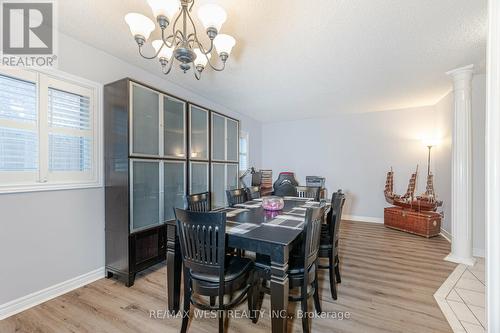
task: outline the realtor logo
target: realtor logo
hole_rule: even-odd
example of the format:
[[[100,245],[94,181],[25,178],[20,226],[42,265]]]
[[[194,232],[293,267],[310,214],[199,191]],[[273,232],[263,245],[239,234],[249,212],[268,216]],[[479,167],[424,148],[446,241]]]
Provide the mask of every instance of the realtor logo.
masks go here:
[[[53,66],[53,63],[56,58],[54,54],[55,36],[55,27],[54,2],[50,0],[42,1],[33,0],[29,1],[24,0],[2,0],[1,5],[2,31],[1,35],[2,39],[2,64],[9,66]]]

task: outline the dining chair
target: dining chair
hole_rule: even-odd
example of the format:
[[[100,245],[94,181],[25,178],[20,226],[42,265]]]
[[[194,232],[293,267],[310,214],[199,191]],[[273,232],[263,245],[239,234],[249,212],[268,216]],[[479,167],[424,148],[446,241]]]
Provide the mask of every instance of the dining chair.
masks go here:
[[[297,195],[297,193],[296,186],[293,185],[289,183],[285,183],[276,187],[274,191],[273,195],[278,196],[283,196],[281,197],[287,196],[296,197]]]
[[[253,186],[245,188],[245,190],[247,194],[247,199],[250,200],[257,199],[261,197],[260,191],[260,187],[258,186]]]
[[[189,211],[204,212],[208,212],[210,209],[210,192],[202,192],[204,193],[199,193],[186,196],[187,204],[187,208]]]
[[[217,311],[219,318],[219,332],[224,332],[224,317],[225,311],[237,306],[247,298],[249,311],[252,321],[257,322],[254,315],[256,294],[254,286],[254,264],[250,259],[226,255],[226,212],[193,212],[176,208],[175,214],[184,270],[184,312],[182,323],[181,332],[186,332],[189,321],[189,314],[191,305],[204,311]],[[230,295],[239,294],[224,304],[224,295]],[[210,297],[210,303],[203,302],[199,296]],[[218,298],[218,304],[215,304],[214,298]]]
[[[341,221],[343,208],[345,201],[345,194],[339,189],[337,192],[333,193],[331,201],[331,208],[327,215],[326,223],[322,224],[319,254],[319,258],[328,258],[329,264],[327,265],[323,265],[319,264],[318,267],[322,269],[328,269],[329,271],[330,286],[332,298],[335,300],[337,299],[337,283],[341,283],[340,268],[340,261],[338,253],[339,241],[339,229]]]
[[[310,332],[308,310],[308,299],[313,295],[315,309],[317,314],[321,314],[322,310],[319,296],[317,270],[319,246],[320,245],[321,227],[325,212],[325,204],[321,202],[319,207],[307,208],[305,217],[304,228],[302,235],[302,240],[295,255],[290,255],[288,272],[289,284],[290,289],[300,288],[300,292],[299,296],[289,295],[289,301],[301,301],[301,309],[305,314],[302,318],[303,332]],[[257,276],[265,283],[258,283],[259,289],[259,300],[263,297],[263,293],[270,293],[268,285],[271,269],[269,256],[257,256],[255,264]]]
[[[247,201],[248,201],[247,194],[246,190],[242,188],[241,189],[227,190],[226,191],[227,198],[229,207],[233,207],[237,204],[241,204]]]
[[[319,201],[320,189],[319,187],[299,186],[296,187],[297,195],[298,197],[307,198],[311,198],[315,201]]]

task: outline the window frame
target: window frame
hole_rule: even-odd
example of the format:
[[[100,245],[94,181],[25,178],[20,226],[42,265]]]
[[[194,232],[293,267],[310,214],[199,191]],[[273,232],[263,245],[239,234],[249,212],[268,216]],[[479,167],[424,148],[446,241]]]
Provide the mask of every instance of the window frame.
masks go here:
[[[72,189],[97,188],[103,186],[103,135],[102,106],[103,85],[56,69],[29,69],[11,68],[4,66],[0,66],[0,74],[17,79],[35,83],[37,91],[37,121],[36,126],[38,138],[38,170],[34,172],[34,179],[26,181],[25,177],[19,178],[22,172],[0,172],[0,194],[11,193],[46,191]],[[59,133],[59,130],[50,130],[48,116],[48,88],[53,88],[76,94],[75,90],[89,92],[92,124],[92,167],[88,177],[82,177],[82,172],[63,171],[49,172],[49,133]],[[17,178],[15,182],[5,184],[6,177]],[[65,85],[72,90],[64,90]],[[58,178],[53,176],[59,174]]]

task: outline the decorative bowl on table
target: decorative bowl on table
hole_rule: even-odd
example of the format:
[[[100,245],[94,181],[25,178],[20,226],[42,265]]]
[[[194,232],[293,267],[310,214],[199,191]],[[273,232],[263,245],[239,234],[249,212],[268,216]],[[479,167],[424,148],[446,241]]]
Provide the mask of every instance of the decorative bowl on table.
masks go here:
[[[267,196],[262,198],[262,206],[265,210],[270,211],[277,211],[282,210],[284,206],[284,202],[283,198],[276,196]]]

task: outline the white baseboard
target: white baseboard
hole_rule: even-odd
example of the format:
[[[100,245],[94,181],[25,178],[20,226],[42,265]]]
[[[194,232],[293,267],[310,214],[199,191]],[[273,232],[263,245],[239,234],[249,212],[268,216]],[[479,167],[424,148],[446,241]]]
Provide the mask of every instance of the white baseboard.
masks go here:
[[[485,258],[485,249],[477,248],[473,248],[473,256],[476,257],[480,257]]]
[[[445,230],[441,228],[440,232],[441,236],[447,240],[447,241],[451,243],[451,234]]]
[[[364,216],[348,215],[342,215],[342,219],[344,220],[357,221],[361,222],[378,223],[384,223],[384,219],[383,218],[373,217]]]
[[[485,256],[485,250],[480,248],[473,248],[473,256],[476,257],[480,257],[484,258]],[[444,238],[449,242],[451,243],[451,234],[445,230],[443,229],[441,229],[440,235]]]
[[[104,278],[104,267],[102,267],[79,276],[57,284],[44,289],[19,298],[4,304],[0,304],[0,320],[4,319],[42,303],[61,295],[78,288],[93,282],[102,278]]]

